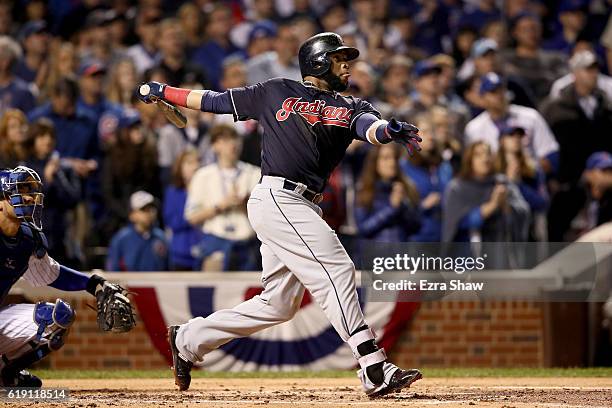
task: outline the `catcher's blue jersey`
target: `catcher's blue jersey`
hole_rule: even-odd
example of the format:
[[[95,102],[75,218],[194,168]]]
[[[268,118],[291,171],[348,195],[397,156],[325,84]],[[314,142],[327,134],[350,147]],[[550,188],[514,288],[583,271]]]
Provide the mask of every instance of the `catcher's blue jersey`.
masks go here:
[[[15,237],[7,237],[0,233],[0,303],[4,300],[12,286],[22,277],[34,286],[44,286],[54,281],[59,275],[59,264],[47,255],[44,243],[45,239],[44,234],[32,229],[23,223],[18,233]]]

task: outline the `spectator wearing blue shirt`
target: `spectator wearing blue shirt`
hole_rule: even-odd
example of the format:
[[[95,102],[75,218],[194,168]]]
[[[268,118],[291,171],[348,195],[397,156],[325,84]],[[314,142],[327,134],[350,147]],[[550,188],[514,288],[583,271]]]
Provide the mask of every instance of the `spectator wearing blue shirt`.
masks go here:
[[[427,135],[421,144],[422,150],[418,155],[402,160],[400,165],[403,173],[414,182],[417,192],[421,198],[420,207],[421,228],[411,237],[411,241],[422,242],[439,242],[441,238],[442,217],[441,208],[441,200],[443,191],[454,174],[449,160],[443,160],[443,146],[440,140],[435,136],[432,120],[426,116],[421,116],[414,121],[422,134]]]
[[[121,117],[123,110],[121,106],[107,100],[103,93],[104,87],[104,79],[108,69],[100,62],[92,60],[84,62],[78,69],[79,80],[79,86],[80,94],[77,103],[77,110],[88,111],[92,112],[98,131],[99,138],[106,137],[106,132],[105,128],[108,127],[108,123],[117,123]]]
[[[14,74],[27,83],[35,83],[38,88],[41,89],[46,79],[47,69],[49,38],[46,23],[41,20],[37,20],[26,23],[20,33],[20,39],[24,49],[24,57],[15,65]]]
[[[163,231],[154,225],[157,219],[157,209],[155,205],[155,198],[150,194],[144,191],[137,191],[130,198],[130,224],[118,231],[112,238],[105,268],[110,271],[163,271],[168,269],[168,246]]]
[[[184,217],[184,212],[187,196],[187,188],[195,172],[199,167],[199,159],[197,150],[189,149],[179,155],[173,166],[172,173],[172,184],[167,187],[165,191],[163,205],[163,221],[166,227],[171,231],[170,254],[170,265],[172,270],[193,270],[196,263],[196,259],[192,256],[191,249],[201,241],[202,237],[201,229],[192,226]]]
[[[11,38],[7,36],[0,36],[0,116],[7,110],[11,108],[18,109],[25,113],[27,113],[33,109],[35,105],[35,99],[27,83],[14,75],[13,71],[22,54],[20,46]]]
[[[368,154],[360,182],[355,213],[355,217],[360,237],[368,239],[385,242],[407,242],[411,235],[419,231],[420,227],[420,216],[417,209],[418,201],[418,194],[413,183],[400,173],[399,161],[402,149],[399,145],[388,144],[376,149],[372,149]]]
[[[442,40],[444,36],[449,34],[450,30],[448,22],[449,17],[448,10],[441,2],[435,1],[427,1],[419,4],[419,9],[414,18],[416,26],[413,44],[425,51],[428,56],[434,55],[443,51],[442,44]]]
[[[83,180],[82,198],[87,200],[76,209],[79,219],[76,223],[79,227],[80,240],[85,239],[87,228],[85,224],[88,218],[87,214],[91,212],[94,219],[99,219],[101,215],[100,183],[98,169],[100,156],[99,143],[97,135],[95,117],[91,111],[77,107],[78,89],[77,82],[67,76],[58,80],[51,90],[50,102],[41,106],[30,113],[29,118],[30,122],[34,122],[41,118],[47,118],[54,124],[56,135],[56,149],[62,159],[62,163],[70,167]]]
[[[90,111],[77,107],[77,101],[79,92],[77,83],[72,79],[65,77],[57,81],[51,92],[51,102],[41,106],[30,113],[28,118],[32,122],[43,117],[50,119],[55,126],[57,138],[57,149],[62,157],[86,160],[98,158],[99,154],[95,115]],[[86,177],[94,168],[90,165],[80,165],[74,170],[82,177]]]
[[[554,36],[543,43],[543,48],[548,50],[559,51],[569,55],[578,39],[585,29],[587,22],[587,14],[589,1],[581,0],[563,0],[559,6],[558,15],[560,26]]]
[[[223,4],[216,4],[212,8],[208,15],[208,23],[206,29],[206,36],[208,40],[203,43],[198,49],[196,49],[191,57],[191,61],[205,69],[207,76],[213,90],[220,90],[220,85],[223,69],[223,62],[225,58],[235,53],[240,52],[240,49],[235,46],[230,39],[229,34],[232,27],[232,16],[231,9],[227,6]]]

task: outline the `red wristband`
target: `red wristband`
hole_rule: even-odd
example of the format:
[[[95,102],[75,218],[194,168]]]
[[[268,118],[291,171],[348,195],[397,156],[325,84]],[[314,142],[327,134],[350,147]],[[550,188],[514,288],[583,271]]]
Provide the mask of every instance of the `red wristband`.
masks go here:
[[[173,104],[185,107],[187,104],[187,99],[189,94],[192,90],[187,89],[171,87],[167,85],[164,89],[164,99],[169,102]]]

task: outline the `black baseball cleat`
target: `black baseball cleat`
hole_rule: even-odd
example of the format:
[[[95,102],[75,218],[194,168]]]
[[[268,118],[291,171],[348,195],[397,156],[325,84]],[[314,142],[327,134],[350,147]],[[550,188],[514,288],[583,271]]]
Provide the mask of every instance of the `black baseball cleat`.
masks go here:
[[[380,389],[368,395],[371,398],[376,398],[384,396],[390,393],[396,392],[400,392],[403,388],[409,388],[411,384],[422,378],[422,375],[420,371],[416,369],[404,370],[400,368],[397,368],[386,385]]]
[[[23,387],[38,388],[42,387],[42,380],[38,377],[30,373],[26,370],[22,370],[16,373],[8,370],[3,370],[2,375],[1,381],[1,386],[6,387]]]
[[[177,333],[179,326],[170,326],[168,330],[168,340],[172,354],[173,366],[172,368],[174,373],[175,383],[178,387],[180,391],[184,391],[189,388],[191,380],[190,372],[194,364],[182,357],[177,348],[175,342]]]

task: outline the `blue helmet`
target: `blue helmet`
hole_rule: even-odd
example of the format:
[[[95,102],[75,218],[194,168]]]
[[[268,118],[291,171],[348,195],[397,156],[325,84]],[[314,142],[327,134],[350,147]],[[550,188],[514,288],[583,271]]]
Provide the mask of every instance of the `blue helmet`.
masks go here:
[[[6,199],[13,208],[16,217],[21,220],[26,222],[39,230],[42,230],[42,212],[44,196],[42,189],[42,184],[40,176],[33,170],[25,166],[19,166],[13,169],[0,170],[0,186],[2,191],[3,199]]]

